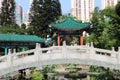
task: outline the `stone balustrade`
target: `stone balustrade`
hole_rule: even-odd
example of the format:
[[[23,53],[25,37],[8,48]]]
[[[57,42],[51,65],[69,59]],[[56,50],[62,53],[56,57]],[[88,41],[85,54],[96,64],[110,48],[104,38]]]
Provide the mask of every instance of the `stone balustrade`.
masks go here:
[[[34,49],[22,52],[16,52],[15,48],[13,51],[13,52],[9,49],[8,55],[7,55],[0,57],[0,76],[10,73],[11,73],[18,70],[27,68],[32,67],[40,67],[44,65],[61,64],[70,64],[68,63],[75,64],[84,64],[91,65],[102,66],[107,68],[108,67],[112,69],[120,69],[120,47],[118,51],[115,51],[113,47],[112,50],[108,50],[96,48],[95,49],[93,44],[92,42],[90,46],[89,44],[80,46],[78,45],[71,46],[67,46],[65,42],[64,41],[63,46],[54,46],[47,48],[42,48],[41,49],[40,44],[37,43],[36,46],[36,48]],[[22,56],[25,55],[27,56]]]

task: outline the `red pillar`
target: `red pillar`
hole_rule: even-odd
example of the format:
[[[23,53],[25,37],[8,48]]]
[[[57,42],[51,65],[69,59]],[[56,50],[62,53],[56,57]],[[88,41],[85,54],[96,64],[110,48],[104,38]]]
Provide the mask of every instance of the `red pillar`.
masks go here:
[[[58,36],[57,41],[58,46],[60,46],[60,34],[58,32]]]
[[[80,39],[80,45],[84,45],[84,38],[82,33],[81,32]]]

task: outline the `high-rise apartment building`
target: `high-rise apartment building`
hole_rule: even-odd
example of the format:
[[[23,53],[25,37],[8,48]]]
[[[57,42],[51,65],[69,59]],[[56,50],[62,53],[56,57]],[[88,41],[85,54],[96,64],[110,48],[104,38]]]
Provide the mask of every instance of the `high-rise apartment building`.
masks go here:
[[[85,22],[89,22],[91,15],[91,14],[94,10],[94,0],[71,0],[71,14],[80,20],[84,21]]]
[[[0,0],[0,13],[1,11],[2,1],[4,0]]]
[[[15,6],[16,4],[15,9],[15,15],[16,23],[19,25],[23,24],[22,23],[22,9],[21,5],[20,5],[16,3]],[[2,1],[4,0],[0,0],[0,10],[1,12]]]
[[[33,2],[33,0],[29,0],[29,9],[30,9]]]
[[[2,5],[2,1],[4,0],[0,0],[0,9]]]
[[[30,0],[29,3],[31,5],[33,1],[34,0]]]
[[[23,17],[22,13],[22,9],[21,5],[20,5],[16,3],[15,12],[16,23],[21,26],[22,22],[22,15]]]
[[[116,5],[118,1],[119,0],[101,0],[102,5],[102,9],[107,8],[105,7],[111,6],[111,7]]]
[[[23,13],[23,23],[26,24],[27,28],[29,24],[29,16],[31,5],[33,1],[34,0],[29,0],[29,10],[24,12]]]
[[[24,11],[23,14],[23,23],[26,24],[27,28],[29,24],[29,11]]]

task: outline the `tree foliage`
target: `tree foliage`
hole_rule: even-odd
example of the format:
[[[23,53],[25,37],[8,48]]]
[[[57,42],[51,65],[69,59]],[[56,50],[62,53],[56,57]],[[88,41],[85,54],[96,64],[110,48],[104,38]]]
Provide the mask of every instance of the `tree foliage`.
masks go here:
[[[86,39],[90,42],[94,42],[94,44],[95,46],[100,48],[111,49],[111,47],[116,47],[116,48],[120,45],[119,42],[120,44],[119,38],[120,40],[119,34],[120,36],[120,22],[119,24],[120,19],[116,13],[115,10],[115,8],[111,7],[109,7],[101,11],[97,8],[95,8],[95,10],[91,19],[92,25],[93,23],[92,27],[92,31],[90,35],[89,39]]]
[[[119,49],[118,48],[120,45],[120,40],[119,42],[120,36],[119,37],[120,33],[120,22],[119,24],[120,18],[116,13],[115,7],[108,7],[103,10],[98,10],[100,9],[96,7],[93,13],[92,13],[93,15],[91,19],[92,25],[90,36],[87,38],[86,39],[87,42],[93,42],[95,47],[107,49],[111,49],[111,47],[115,47],[115,49]],[[105,71],[105,73],[104,74],[96,75],[92,75],[92,79],[91,80],[115,80],[114,77],[113,73],[109,70],[111,69],[106,69],[102,67],[103,68],[99,67],[95,67],[95,66],[92,68],[89,69],[95,71],[93,72],[97,72],[101,73]]]
[[[1,10],[0,16],[1,14],[0,19],[0,25],[4,26],[15,25],[16,24],[15,19],[15,1],[13,0],[3,0]]]
[[[117,4],[115,9],[117,14],[120,16],[120,2],[119,0],[118,4]]]
[[[15,0],[3,0],[1,9],[0,18],[0,27],[1,25],[0,29],[0,33],[5,34],[27,34],[27,29],[26,31],[25,25],[22,25],[20,28],[20,26],[16,24],[15,17]]]
[[[23,29],[23,28],[16,25],[14,26],[10,25],[12,26],[4,26],[0,27],[0,34],[27,34],[27,29]]]
[[[58,18],[61,14],[61,6],[59,0],[33,0],[33,1],[30,12],[30,24],[32,32],[31,30],[30,34],[34,34],[42,37],[46,37],[46,36],[49,32],[49,24],[58,19]]]

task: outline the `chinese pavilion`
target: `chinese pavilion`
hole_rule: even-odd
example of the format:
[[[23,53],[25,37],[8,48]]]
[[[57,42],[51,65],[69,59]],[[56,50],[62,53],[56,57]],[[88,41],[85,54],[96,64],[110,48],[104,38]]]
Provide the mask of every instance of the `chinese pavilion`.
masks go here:
[[[60,45],[60,35],[71,34],[80,35],[79,41],[80,45],[83,45],[84,43],[83,35],[83,31],[87,30],[90,26],[91,24],[88,22],[84,22],[84,23],[81,21],[76,20],[72,17],[70,15],[68,16],[62,21],[57,21],[53,23],[50,24],[51,27],[57,30],[57,43],[59,47]]]

